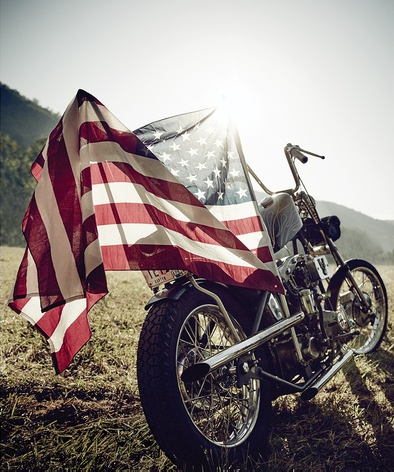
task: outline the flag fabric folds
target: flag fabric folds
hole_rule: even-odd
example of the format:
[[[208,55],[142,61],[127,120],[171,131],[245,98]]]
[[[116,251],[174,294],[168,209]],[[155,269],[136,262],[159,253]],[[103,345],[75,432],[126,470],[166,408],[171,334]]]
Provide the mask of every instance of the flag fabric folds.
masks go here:
[[[273,260],[270,241],[257,208],[253,189],[249,181],[238,134],[224,102],[222,106],[179,115],[151,123],[133,132],[163,163],[179,181],[207,207],[214,216],[219,220],[262,261],[276,274],[276,266]]]
[[[37,184],[22,225],[27,243],[9,306],[28,320],[47,338],[57,372],[62,372],[91,335],[87,316],[90,308],[108,292],[105,271],[117,270],[185,269],[201,277],[218,282],[271,291],[284,292],[273,259],[269,240],[258,215],[233,135],[229,133],[229,123],[222,112],[216,109],[204,110],[156,122],[132,133],[120,122],[93,96],[80,89],[49,137],[44,148],[31,168]]]

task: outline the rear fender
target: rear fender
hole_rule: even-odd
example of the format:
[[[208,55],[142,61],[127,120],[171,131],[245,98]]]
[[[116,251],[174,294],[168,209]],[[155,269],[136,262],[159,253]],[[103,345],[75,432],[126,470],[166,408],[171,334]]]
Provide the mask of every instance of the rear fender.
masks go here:
[[[146,311],[147,310],[156,303],[157,303],[163,300],[179,300],[185,292],[191,290],[195,291],[195,289],[190,282],[187,282],[182,285],[175,284],[155,294],[148,302],[145,306]],[[215,292],[215,287],[227,287],[221,284],[196,279],[199,285],[211,291]]]

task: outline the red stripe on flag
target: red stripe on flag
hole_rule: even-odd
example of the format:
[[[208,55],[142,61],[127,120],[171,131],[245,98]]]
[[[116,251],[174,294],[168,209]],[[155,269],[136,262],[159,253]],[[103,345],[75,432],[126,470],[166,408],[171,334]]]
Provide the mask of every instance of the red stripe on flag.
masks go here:
[[[74,357],[84,345],[88,342],[91,337],[91,332],[87,318],[87,314],[88,310],[84,310],[78,318],[74,322],[65,333],[62,346],[60,350],[52,354],[52,358],[55,369],[57,373],[60,373],[66,369]]]
[[[272,254],[270,250],[267,246],[263,246],[252,250],[252,252],[256,254],[256,255],[262,262],[267,263],[273,262]]]
[[[108,123],[104,121],[98,122],[84,122],[80,127],[80,138],[90,144],[102,142],[114,142],[120,145],[123,150],[128,153],[135,153],[137,148],[140,143],[139,139],[131,132],[120,131],[110,127]]]
[[[144,188],[144,193],[148,192],[160,198],[177,202],[186,203],[198,207],[205,208],[203,204],[180,183],[173,181],[168,181],[164,179],[152,178],[139,172],[129,163],[115,162],[104,162],[102,163],[92,163],[90,167],[90,180],[91,185],[106,183],[131,183],[140,185]],[[163,166],[163,174],[168,173]],[[158,165],[162,166],[158,160]]]
[[[213,228],[209,226],[188,221],[181,221],[172,217],[171,215],[151,205],[134,203],[116,203],[118,204],[99,205],[95,206],[96,221],[98,226],[112,224],[155,224],[179,233],[193,241],[197,240],[202,243],[211,244],[223,247],[223,242],[226,241],[229,248],[242,250],[246,249],[245,245],[231,234],[227,229],[223,229]]]
[[[256,216],[249,217],[245,217],[237,220],[221,221],[232,233],[236,235],[240,235],[255,232],[263,232],[264,230],[261,223],[260,217]]]
[[[279,291],[281,285],[277,277],[268,270],[258,269],[251,267],[244,267],[206,259],[195,255],[179,247],[173,246],[129,245],[115,245],[113,246],[102,246],[102,253],[104,262],[105,270],[125,270],[174,269],[183,268],[192,272],[197,273],[202,277],[211,280],[220,280],[225,284],[243,286],[253,286],[262,290],[272,290],[273,286]]]
[[[82,229],[82,215],[79,191],[71,165],[65,141],[63,138],[57,141],[55,146],[49,146],[47,156],[47,164],[48,172],[56,202],[58,211],[63,224],[64,229],[67,235],[78,273],[81,280],[85,278],[84,259],[84,243]]]
[[[52,336],[58,325],[61,318],[62,311],[65,305],[64,302],[61,306],[57,306],[46,312],[45,311],[37,323],[36,322],[36,327],[40,329],[45,335],[48,338]]]
[[[16,282],[14,286],[12,297],[15,300],[20,299],[26,297],[27,293],[27,282],[28,260],[28,249],[26,246],[22,260],[17,273]],[[21,311],[25,304],[28,303],[22,300],[18,300],[17,305],[14,303],[15,308]]]
[[[74,357],[83,346],[88,342],[91,337],[91,332],[87,318],[87,314],[88,310],[84,310],[64,334],[62,346],[59,351],[52,353],[52,358],[55,369],[57,373],[60,373],[67,368]]]
[[[34,194],[30,203],[29,216],[25,230],[25,236],[29,244],[30,251],[36,265],[38,273],[38,280],[41,297],[41,303],[43,310],[52,305],[64,302],[57,280],[56,271],[51,256],[50,243],[48,239],[47,231],[36,202]]]
[[[97,294],[88,294],[87,299],[87,307],[68,328],[64,333],[62,346],[59,350],[52,354],[52,357],[56,372],[59,373],[66,369],[76,354],[89,340],[91,336],[91,332],[88,320],[88,313],[92,306],[103,297],[106,293],[101,293]]]

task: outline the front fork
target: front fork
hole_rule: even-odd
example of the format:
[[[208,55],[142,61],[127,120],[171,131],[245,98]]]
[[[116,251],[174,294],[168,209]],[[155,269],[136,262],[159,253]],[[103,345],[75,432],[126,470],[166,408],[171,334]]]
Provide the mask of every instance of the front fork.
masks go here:
[[[356,294],[361,306],[363,313],[368,314],[370,310],[370,305],[364,295],[361,289],[354,278],[352,273],[348,265],[344,260],[340,254],[337,248],[333,242],[330,238],[326,238],[330,251],[334,258],[338,266],[344,269],[344,277],[349,281],[350,289],[355,296]],[[334,310],[337,307],[333,307]]]

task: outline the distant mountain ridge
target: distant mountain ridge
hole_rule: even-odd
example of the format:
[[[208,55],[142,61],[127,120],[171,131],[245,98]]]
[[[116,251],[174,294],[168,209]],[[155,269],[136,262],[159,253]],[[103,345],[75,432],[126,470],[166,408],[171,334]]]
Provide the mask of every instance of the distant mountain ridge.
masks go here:
[[[42,108],[36,101],[29,100],[21,95],[16,91],[1,82],[1,91],[0,130],[2,134],[8,135],[21,146],[26,147],[33,144],[37,140],[48,136],[59,120],[60,116],[47,109]]]
[[[375,219],[355,210],[351,209],[346,206],[326,201],[317,201],[316,204],[320,217],[333,215],[338,216],[341,222],[342,234],[347,230],[353,233],[354,238],[358,231],[360,235],[365,237],[369,240],[365,243],[371,243],[379,247],[383,252],[394,253],[394,220],[381,220]],[[256,191],[256,197],[259,202],[267,195],[260,191]],[[338,241],[338,247],[343,242],[343,238]],[[352,252],[350,247],[347,252]],[[359,257],[353,254],[352,257]]]
[[[317,208],[320,216],[322,217],[332,215],[338,216],[341,221],[341,226],[352,229],[358,229],[366,233],[369,238],[379,244],[383,250],[389,252],[394,250],[394,221],[390,220],[381,220],[375,219],[355,210],[350,209],[345,206],[330,202],[324,201],[317,201]]]

